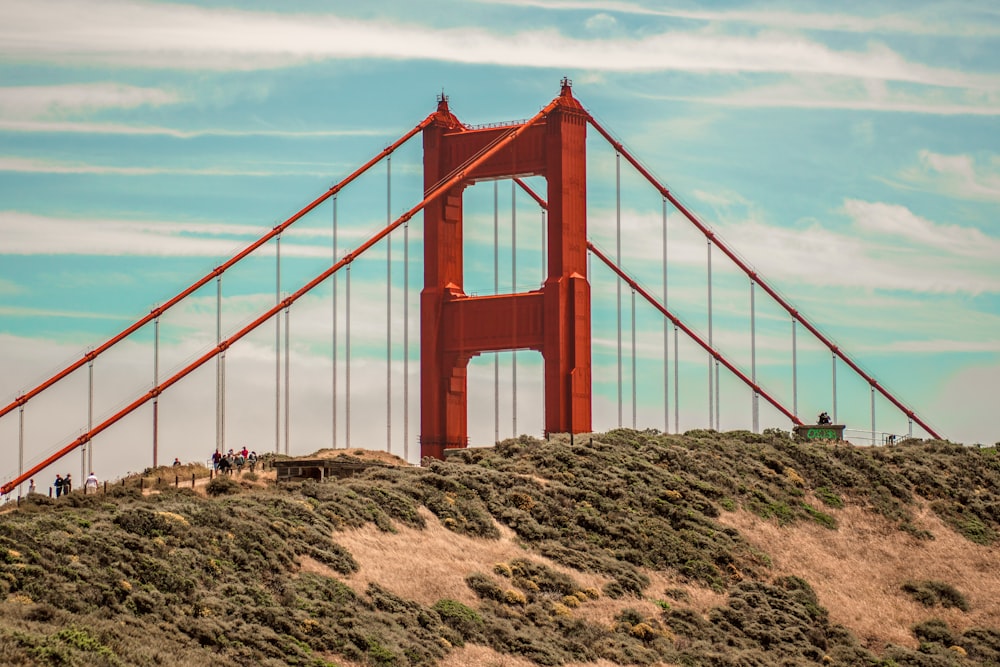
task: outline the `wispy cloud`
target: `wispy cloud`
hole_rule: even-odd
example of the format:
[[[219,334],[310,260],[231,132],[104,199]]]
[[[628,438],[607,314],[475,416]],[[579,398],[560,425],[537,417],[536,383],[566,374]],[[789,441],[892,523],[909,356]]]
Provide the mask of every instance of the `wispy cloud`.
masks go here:
[[[1000,241],[975,228],[930,221],[897,204],[846,200],[842,212],[852,223],[846,228],[832,220],[829,224],[812,223],[791,228],[769,224],[754,213],[714,224],[716,236],[776,286],[840,287],[919,293],[1000,293],[1000,276],[995,269],[995,257],[1000,256]],[[705,262],[704,240],[689,233],[682,234],[677,230],[690,231],[679,215],[672,215],[670,262],[677,267],[703,267]],[[662,222],[659,215],[625,210],[622,215],[626,238],[659,239]],[[658,243],[624,243],[623,261],[627,267],[654,267],[658,277],[661,251]],[[609,231],[592,225],[591,232],[600,247],[615,247]]]
[[[214,128],[198,129],[184,129],[146,125],[136,125],[124,123],[23,120],[0,119],[0,131],[17,132],[31,132],[147,136],[164,136],[184,139],[215,136],[224,137],[274,137],[297,138],[364,136],[392,136],[396,129],[390,129],[299,130],[221,129]]]
[[[242,176],[269,177],[281,175],[296,175],[325,176],[330,174],[329,165],[315,165],[313,169],[293,168],[253,170],[222,167],[208,167],[196,168],[159,166],[153,167],[102,165],[90,163],[77,163],[8,156],[0,156],[0,172],[38,173],[51,174],[79,174],[137,176],[175,175],[194,176]]]
[[[22,292],[23,288],[15,282],[1,278],[0,279],[0,295],[8,295],[6,296],[17,294]]]
[[[764,108],[831,109],[944,115],[1000,115],[1000,86],[989,89],[951,87],[946,83],[918,87],[888,83],[884,80],[852,78],[841,76],[793,76],[781,83],[766,85],[752,85],[736,91],[708,96],[682,96],[645,94],[649,98],[674,100],[733,107]]]
[[[686,32],[663,32],[636,38],[581,40],[568,37],[551,28],[502,34],[476,27],[439,29],[376,21],[361,21],[328,14],[282,14],[127,1],[33,0],[9,3],[0,36],[0,57],[8,60],[140,67],[233,70],[282,67],[328,59],[359,58],[399,59],[418,58],[460,63],[621,71],[776,72],[831,75],[994,90],[998,84],[996,77],[913,63],[887,47],[873,43],[864,51],[841,51],[797,35],[767,33],[750,37]]]
[[[74,319],[127,321],[129,317],[93,311],[62,310],[44,309],[16,306],[6,306],[0,305],[0,314],[9,317],[29,317],[33,318],[44,317]]]
[[[297,130],[240,128],[178,128],[113,121],[95,121],[94,116],[105,112],[190,103],[189,97],[177,91],[160,88],[134,86],[111,82],[39,86],[0,86],[0,131],[149,136],[164,136],[186,139],[208,136],[236,137],[259,136],[296,138],[391,135],[393,130],[372,128]]]
[[[974,156],[966,154],[946,155],[926,150],[921,150],[918,157],[918,164],[902,171],[900,178],[909,186],[932,190],[957,198],[982,201],[996,202],[1000,201],[1000,156],[992,156],[986,160],[977,160]]]
[[[107,109],[131,109],[142,106],[157,106],[175,104],[183,100],[177,92],[156,88],[140,87],[108,82],[104,83],[88,83],[47,86],[12,86],[0,87],[0,117],[7,119],[27,119],[44,118],[55,119]]]
[[[777,28],[810,31],[831,31],[869,33],[896,33],[938,35],[991,36],[1000,35],[1000,18],[995,11],[985,9],[971,13],[949,6],[946,11],[925,10],[921,12],[920,8],[909,8],[906,13],[886,13],[869,16],[815,12],[796,12],[762,9],[694,10],[670,7],[648,6],[635,2],[606,0],[474,0],[482,4],[502,4],[506,6],[536,7],[551,10],[577,10],[675,18],[716,23],[739,23]]]
[[[266,233],[267,227],[213,223],[163,222],[56,218],[15,211],[0,211],[0,226],[4,231],[3,253],[11,255],[45,254],[50,255],[141,256],[199,256],[228,257]],[[282,246],[282,255],[302,257],[329,257],[328,243],[313,245],[303,242],[284,242]],[[293,238],[326,237],[329,230],[291,230],[285,235]],[[262,248],[257,252],[274,253],[269,248]]]
[[[977,228],[960,226],[955,224],[939,224],[918,216],[903,205],[847,199],[844,203],[845,212],[854,222],[857,229],[895,241],[914,244],[961,259],[995,260],[1000,254],[1000,239],[989,237]]]

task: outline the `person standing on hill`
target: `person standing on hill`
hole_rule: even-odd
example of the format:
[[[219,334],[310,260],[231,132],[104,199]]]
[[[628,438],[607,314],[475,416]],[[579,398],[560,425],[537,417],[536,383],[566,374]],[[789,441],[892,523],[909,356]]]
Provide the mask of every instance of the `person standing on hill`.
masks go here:
[[[67,474],[63,480],[63,494],[68,495],[72,490],[72,486],[71,475]]]
[[[62,476],[58,473],[54,482],[55,493],[55,497],[59,498],[62,494],[64,483]]]
[[[86,494],[90,488],[94,489],[93,490],[96,494],[98,489],[99,483],[96,474],[92,471],[85,481],[85,485],[84,490]]]
[[[29,480],[28,495],[35,494],[36,492],[36,485],[34,480],[33,478]]]

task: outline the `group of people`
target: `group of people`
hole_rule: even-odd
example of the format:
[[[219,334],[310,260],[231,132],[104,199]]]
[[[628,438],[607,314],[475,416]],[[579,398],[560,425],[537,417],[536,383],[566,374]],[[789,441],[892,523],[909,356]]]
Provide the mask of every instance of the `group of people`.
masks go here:
[[[224,456],[220,451],[215,451],[212,456],[213,470],[226,474],[232,474],[234,467],[240,475],[245,465],[249,467],[251,473],[253,473],[258,460],[258,457],[255,451],[249,451],[245,445],[241,450],[237,451],[230,449]]]
[[[71,474],[67,474],[64,476],[57,474],[53,485],[55,490],[55,497],[58,498],[65,495],[69,495],[72,491],[73,485]],[[85,480],[84,487],[84,494],[92,490],[96,492],[99,486],[99,481],[93,470]],[[29,480],[28,494],[32,494],[38,492],[33,478]]]

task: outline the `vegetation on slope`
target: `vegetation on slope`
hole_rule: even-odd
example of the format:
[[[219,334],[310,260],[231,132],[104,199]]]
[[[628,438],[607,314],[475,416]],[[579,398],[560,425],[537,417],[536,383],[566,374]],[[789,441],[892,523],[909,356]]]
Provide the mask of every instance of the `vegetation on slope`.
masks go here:
[[[970,449],[943,442],[908,441],[891,448],[874,449],[795,443],[784,433],[693,431],[681,436],[618,429],[603,435],[539,441],[524,437],[487,449],[468,450],[423,468],[383,467],[349,480],[251,489],[227,479],[206,487],[214,496],[169,487],[149,496],[132,487],[114,487],[107,497],[74,495],[55,501],[38,495],[0,518],[0,663],[14,665],[330,665],[342,660],[375,665],[429,665],[468,641],[548,665],[604,659],[620,664],[763,665],[838,664],[959,665],[1000,663],[1000,628],[977,628],[958,633],[933,617],[934,605],[961,607],[965,597],[950,583],[915,581],[906,592],[928,605],[928,619],[913,630],[920,649],[891,646],[878,656],[863,648],[847,629],[833,624],[805,578],[772,576],[769,557],[715,519],[738,506],[783,524],[810,521],[837,530],[830,508],[859,503],[919,538],[933,539],[913,523],[919,500],[973,543],[994,544],[1000,529],[1000,462],[994,449]],[[391,581],[354,591],[341,580],[359,567],[351,553],[337,544],[338,532],[371,524],[383,531],[425,527],[423,506],[453,532],[490,540],[499,538],[498,524],[508,526],[536,558],[520,558],[504,563],[485,563],[465,581],[480,602],[472,607],[447,597],[427,606],[391,593]],[[669,572],[679,580],[727,594],[725,605],[702,614],[684,602],[683,591],[650,591],[649,571]],[[587,621],[586,608],[599,598],[619,600],[621,609],[611,624]],[[565,571],[600,574],[606,582],[602,590],[585,587]],[[657,599],[657,614],[641,612],[629,600]],[[338,578],[301,569],[305,560],[320,563]],[[542,556],[569,569],[560,572],[544,564]]]

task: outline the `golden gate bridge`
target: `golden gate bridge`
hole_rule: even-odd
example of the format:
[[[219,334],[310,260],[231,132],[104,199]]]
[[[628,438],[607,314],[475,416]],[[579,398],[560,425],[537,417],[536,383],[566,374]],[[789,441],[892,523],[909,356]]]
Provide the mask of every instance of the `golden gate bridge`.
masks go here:
[[[624,401],[622,294],[624,286],[631,295],[632,426],[636,428],[636,299],[662,318],[662,365],[658,370],[645,364],[641,374],[656,373],[662,380],[662,427],[680,431],[680,335],[704,356],[707,384],[703,427],[719,430],[722,370],[745,387],[752,430],[759,431],[761,399],[791,425],[799,425],[799,336],[805,334],[829,354],[833,422],[838,420],[838,366],[866,385],[870,394],[870,430],[862,437],[877,445],[876,396],[907,421],[910,437],[915,423],[935,439],[937,432],[817,327],[663,184],[573,96],[571,83],[564,78],[560,94],[527,121],[475,127],[463,124],[451,111],[443,93],[433,113],[307,205],[137,321],[0,408],[0,421],[17,420],[18,473],[0,488],[4,495],[79,449],[82,472],[93,467],[94,440],[138,410],[151,405],[149,440],[152,466],[159,465],[161,395],[182,390],[182,381],[200,368],[215,366],[216,450],[226,447],[227,352],[255,331],[274,326],[274,448],[288,453],[290,436],[289,312],[303,297],[328,281],[333,283],[332,362],[330,416],[335,448],[340,427],[351,445],[351,267],[380,243],[386,250],[386,449],[392,447],[393,381],[402,382],[403,457],[410,460],[410,342],[409,225],[422,213],[424,258],[419,320],[420,373],[418,442],[421,457],[443,458],[446,449],[468,446],[468,369],[471,359],[481,354],[534,350],[542,356],[543,433],[585,433],[593,430],[592,284],[609,279],[615,282],[617,337],[617,426],[622,426]],[[338,243],[338,196],[383,160],[391,183],[391,156],[419,134],[423,142],[423,199],[341,256]],[[543,282],[535,289],[499,294],[496,197],[498,181],[509,180],[513,191],[525,192],[542,212]],[[622,160],[661,198],[662,226],[661,238],[644,240],[662,247],[658,290],[649,288],[622,265],[621,174]],[[704,238],[707,332],[701,333],[670,307],[668,272],[668,214],[672,210]],[[87,380],[87,417],[80,436],[26,462],[26,419],[35,398],[83,372]],[[152,327],[153,363],[149,388],[110,414],[94,418],[94,367],[110,349]],[[216,342],[180,368],[160,377],[160,320],[164,314],[214,282],[216,289]],[[494,294],[481,296],[465,292],[463,220],[463,191],[472,184],[494,182]],[[282,293],[281,234],[327,201],[331,202],[333,231],[332,264],[292,292]],[[222,332],[222,277],[267,245],[273,246],[275,259],[275,303],[235,330]],[[738,361],[717,341],[713,315],[713,257],[719,252],[749,284],[749,360]],[[588,234],[587,132],[590,127],[615,151],[615,250],[599,247]],[[782,395],[758,382],[757,290],[787,316],[790,327],[790,392]],[[392,237],[403,235],[404,286],[403,371],[397,378],[392,366]],[[512,240],[511,284],[516,286],[516,240]],[[533,177],[544,178],[546,193],[537,192],[528,182]],[[499,423],[499,379],[494,384],[495,415]],[[516,360],[512,385],[516,436]],[[345,360],[338,359],[342,335]],[[594,272],[592,260],[607,271]],[[343,300],[337,280],[343,276]]]

